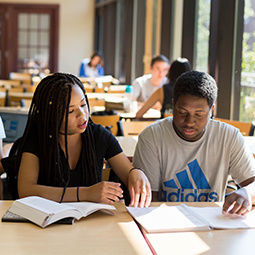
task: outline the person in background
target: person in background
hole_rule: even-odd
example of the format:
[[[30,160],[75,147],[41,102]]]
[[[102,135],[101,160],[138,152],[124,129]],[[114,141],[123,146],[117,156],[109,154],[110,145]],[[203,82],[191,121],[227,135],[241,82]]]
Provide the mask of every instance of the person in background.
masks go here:
[[[115,201],[119,201],[124,195],[119,183],[101,181],[104,159],[107,160],[114,172],[129,189],[131,200],[131,205],[136,206],[149,206],[151,199],[150,183],[142,170],[134,168],[129,160],[123,152],[116,138],[106,129],[103,126],[94,124],[90,118],[88,98],[82,83],[77,77],[71,74],[61,73],[56,73],[43,79],[38,85],[34,94],[28,116],[27,124],[18,150],[17,163],[19,167],[18,178],[18,192],[20,197],[33,196],[33,195],[60,202],[64,201],[67,202],[87,201],[111,204]]]
[[[165,84],[154,92],[143,105],[136,114],[136,118],[142,118],[143,115],[158,102],[160,103],[161,107],[161,118],[164,118],[164,114],[167,113],[172,113],[172,107],[173,89],[175,82],[179,76],[183,73],[191,70],[191,66],[189,61],[185,58],[176,58],[178,59],[172,62],[167,76],[168,76],[169,83]]]
[[[225,123],[211,119],[212,112],[215,105],[215,101],[217,97],[217,86],[215,80],[207,73],[195,71],[190,71],[181,75],[177,80],[174,87],[173,102],[173,117],[168,117],[158,121],[144,129],[139,136],[138,142],[136,148],[133,162],[134,166],[144,169],[151,183],[153,201],[188,202],[209,202],[224,201],[223,208],[223,213],[238,214],[244,214],[250,211],[255,202],[255,162],[252,153],[246,145],[243,136],[237,128]],[[225,198],[225,192],[229,174],[241,188],[236,191],[231,193]]]
[[[145,102],[151,95],[156,89],[160,88],[163,84],[167,83],[167,79],[168,80],[166,76],[168,72],[169,68],[169,59],[167,58],[163,55],[159,55],[152,58],[150,68],[150,74],[146,74],[142,76],[135,79],[132,84],[133,86],[133,94],[135,98],[138,102]]]
[[[99,53],[95,52],[96,53],[93,53],[90,59],[88,58],[83,59],[81,63],[79,75],[79,77],[92,77],[94,78],[105,75],[104,74],[103,61],[102,57]]]

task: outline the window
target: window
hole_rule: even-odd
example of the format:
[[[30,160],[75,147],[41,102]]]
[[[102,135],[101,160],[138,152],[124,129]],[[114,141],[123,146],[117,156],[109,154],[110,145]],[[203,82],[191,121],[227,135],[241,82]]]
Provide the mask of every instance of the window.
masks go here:
[[[3,80],[9,78],[9,73],[12,72],[43,71],[46,69],[51,72],[57,71],[58,59],[58,40],[59,6],[57,5],[31,4],[0,4],[0,76]]]
[[[32,13],[19,13],[18,16],[18,71],[22,72],[22,71],[31,69],[32,68],[39,71],[44,71],[49,68],[50,38],[50,14]]]
[[[255,0],[245,0],[244,23],[243,44],[242,65],[241,86],[240,109],[240,121],[253,121],[255,118]]]
[[[210,22],[210,11],[211,1],[209,0],[199,0],[198,5],[198,18],[196,40],[196,64],[195,69],[199,71],[202,71],[207,72],[208,70],[208,60],[209,48]]]

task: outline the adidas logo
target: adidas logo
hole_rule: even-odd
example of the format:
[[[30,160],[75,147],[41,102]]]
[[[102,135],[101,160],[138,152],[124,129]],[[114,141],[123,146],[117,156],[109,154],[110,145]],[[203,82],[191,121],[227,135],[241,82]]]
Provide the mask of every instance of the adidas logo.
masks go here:
[[[216,202],[219,195],[215,192],[201,192],[201,190],[210,190],[211,188],[200,167],[196,159],[188,164],[189,172],[186,169],[176,174],[176,180],[172,179],[163,183],[163,201],[178,202],[202,202],[200,201],[209,202]]]

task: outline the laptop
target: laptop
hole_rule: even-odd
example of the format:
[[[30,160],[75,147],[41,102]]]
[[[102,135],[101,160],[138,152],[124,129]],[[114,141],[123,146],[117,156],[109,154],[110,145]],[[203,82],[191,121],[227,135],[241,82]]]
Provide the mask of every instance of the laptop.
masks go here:
[[[26,126],[28,115],[28,108],[5,107],[4,107],[0,107],[0,115],[2,119],[6,135],[6,138],[2,140],[5,143],[9,143],[14,142],[20,137],[23,135]]]

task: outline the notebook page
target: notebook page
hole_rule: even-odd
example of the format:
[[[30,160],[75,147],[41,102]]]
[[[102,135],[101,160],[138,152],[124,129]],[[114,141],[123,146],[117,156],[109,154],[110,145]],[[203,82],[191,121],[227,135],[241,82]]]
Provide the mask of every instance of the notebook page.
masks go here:
[[[197,214],[206,219],[209,223],[211,227],[219,229],[227,229],[248,228],[255,228],[255,210],[254,210],[243,216],[239,215],[233,215],[229,214],[223,215],[222,212],[222,207],[189,207],[192,210]]]
[[[190,214],[181,206],[162,206],[158,207],[139,208],[131,207],[127,207],[128,212],[138,221],[147,232],[164,232],[185,231],[208,230],[209,226],[205,224]]]

